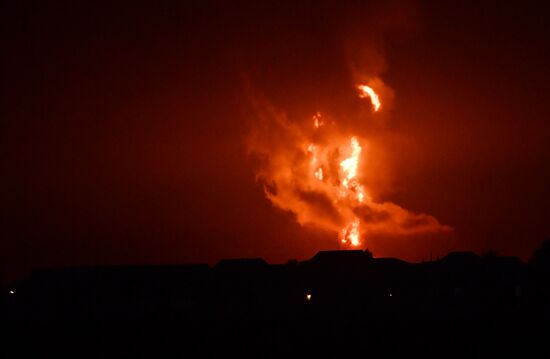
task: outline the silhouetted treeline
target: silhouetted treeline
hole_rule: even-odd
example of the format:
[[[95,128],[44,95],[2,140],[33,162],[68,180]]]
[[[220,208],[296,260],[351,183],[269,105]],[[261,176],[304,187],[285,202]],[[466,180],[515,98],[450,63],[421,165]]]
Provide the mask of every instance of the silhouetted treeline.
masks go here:
[[[93,267],[39,270],[18,285],[4,290],[2,294],[2,317],[10,319],[130,319],[287,318],[324,318],[411,319],[550,317],[550,243],[548,240],[534,255],[529,264],[514,257],[501,257],[493,253],[481,256],[468,252],[453,252],[439,260],[414,264],[391,258],[373,258],[369,251],[344,251],[320,252],[312,259],[302,262],[292,261],[284,265],[270,265],[261,259],[223,260],[213,267],[206,265]]]

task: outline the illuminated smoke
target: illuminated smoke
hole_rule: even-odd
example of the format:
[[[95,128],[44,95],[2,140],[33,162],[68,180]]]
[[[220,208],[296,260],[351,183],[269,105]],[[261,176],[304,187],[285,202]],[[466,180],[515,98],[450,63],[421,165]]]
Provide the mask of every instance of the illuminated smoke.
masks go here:
[[[302,225],[310,225],[334,233],[342,247],[364,247],[369,235],[381,234],[404,235],[449,231],[450,227],[442,225],[431,215],[413,213],[391,202],[379,202],[374,200],[369,192],[368,184],[362,183],[365,174],[361,172],[363,161],[368,160],[368,141],[353,133],[345,133],[339,128],[337,119],[326,120],[320,112],[313,114],[308,125],[304,125],[304,121],[290,121],[284,113],[278,111],[266,103],[256,101],[255,106],[257,119],[248,139],[248,149],[259,161],[257,177],[263,184],[266,197],[277,207],[294,213],[298,222]],[[359,85],[359,98],[369,98],[376,114],[381,108],[381,98],[371,86]]]

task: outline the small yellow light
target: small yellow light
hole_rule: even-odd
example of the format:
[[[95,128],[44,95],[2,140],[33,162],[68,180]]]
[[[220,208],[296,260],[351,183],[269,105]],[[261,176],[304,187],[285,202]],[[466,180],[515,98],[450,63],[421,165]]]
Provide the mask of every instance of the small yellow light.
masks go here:
[[[12,295],[16,293],[12,290],[10,290],[9,293],[10,294]]]
[[[310,294],[306,294],[306,298],[309,302],[311,299],[312,295]]]

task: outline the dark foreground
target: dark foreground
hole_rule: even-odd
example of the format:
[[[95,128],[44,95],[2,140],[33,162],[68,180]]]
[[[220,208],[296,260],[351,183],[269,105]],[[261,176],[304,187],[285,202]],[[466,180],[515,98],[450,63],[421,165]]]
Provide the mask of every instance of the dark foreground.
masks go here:
[[[550,318],[550,277],[546,270],[525,263],[514,257],[478,256],[472,253],[452,253],[440,260],[413,264],[390,258],[372,259],[368,252],[356,251],[319,252],[312,260],[281,265],[270,265],[260,259],[225,260],[212,267],[204,265],[93,267],[54,269],[35,271],[27,280],[2,292],[1,315],[8,319],[134,319],[287,318],[437,319],[474,318]]]

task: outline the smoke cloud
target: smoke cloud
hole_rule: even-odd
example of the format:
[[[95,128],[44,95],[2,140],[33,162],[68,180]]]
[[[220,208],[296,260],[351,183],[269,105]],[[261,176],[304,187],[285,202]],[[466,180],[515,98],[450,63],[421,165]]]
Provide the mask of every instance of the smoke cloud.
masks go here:
[[[297,222],[305,226],[311,226],[338,233],[356,218],[360,221],[360,235],[367,238],[371,235],[405,235],[442,232],[451,231],[450,227],[441,224],[431,215],[415,213],[390,202],[376,202],[369,193],[369,184],[365,183],[364,199],[360,201],[341,192],[343,179],[340,163],[349,153],[348,143],[351,134],[342,132],[335,120],[322,118],[325,124],[319,128],[315,128],[315,115],[310,123],[301,121],[292,121],[281,111],[276,109],[266,101],[255,99],[253,103],[255,117],[247,141],[248,152],[256,159],[256,175],[259,182],[263,185],[266,197],[277,207],[295,214]],[[368,158],[368,140],[361,139],[365,152],[364,157]],[[315,168],[323,169],[322,181],[316,177]],[[361,173],[362,166],[360,161],[358,182],[363,184]],[[312,147],[317,152],[312,155]]]

